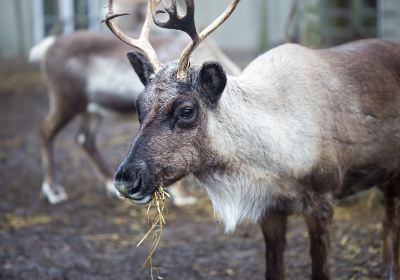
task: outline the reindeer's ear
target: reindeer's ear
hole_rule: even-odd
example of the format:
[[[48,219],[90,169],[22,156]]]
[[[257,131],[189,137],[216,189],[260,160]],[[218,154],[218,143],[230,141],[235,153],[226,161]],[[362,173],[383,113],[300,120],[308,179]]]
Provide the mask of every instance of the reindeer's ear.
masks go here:
[[[127,53],[127,56],[129,61],[145,87],[148,83],[149,83],[151,74],[154,74],[154,69],[152,65],[149,61],[147,57],[142,53],[137,51],[134,52],[131,52]]]
[[[227,82],[227,78],[225,73],[221,65],[218,62],[210,61],[208,62],[204,62],[200,69],[195,72],[192,81],[192,86],[199,92],[203,99],[208,105],[212,106],[216,105],[224,90]]]

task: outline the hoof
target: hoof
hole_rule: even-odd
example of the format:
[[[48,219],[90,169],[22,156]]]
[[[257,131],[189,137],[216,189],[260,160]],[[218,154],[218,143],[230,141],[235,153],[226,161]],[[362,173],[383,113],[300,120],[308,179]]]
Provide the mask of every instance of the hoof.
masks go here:
[[[107,180],[106,183],[106,188],[107,196],[111,198],[116,198],[123,199],[122,195],[121,197],[118,191],[115,187],[113,182],[111,180]]]
[[[55,185],[51,186],[45,180],[42,185],[42,192],[45,197],[50,204],[57,204],[63,201],[67,200],[68,197],[63,187],[59,185]]]

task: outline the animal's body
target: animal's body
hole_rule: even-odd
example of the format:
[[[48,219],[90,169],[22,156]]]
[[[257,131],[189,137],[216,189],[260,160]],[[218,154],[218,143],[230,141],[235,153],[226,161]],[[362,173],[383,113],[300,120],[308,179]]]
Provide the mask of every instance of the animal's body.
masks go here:
[[[288,44],[269,51],[255,60],[236,78],[228,78],[227,84],[215,110],[208,111],[206,127],[213,155],[217,155],[224,168],[214,174],[218,176],[207,176],[200,178],[209,188],[211,197],[218,201],[217,210],[226,222],[228,230],[233,229],[242,217],[258,219],[265,212],[308,212],[315,201],[315,196],[328,193],[335,197],[343,197],[365,188],[383,184],[400,174],[400,45],[379,40],[365,40],[325,50],[312,50],[298,45]],[[243,186],[243,195],[229,194],[216,189],[213,185],[226,185],[227,190],[238,183]]]
[[[139,101],[142,117],[142,128],[125,161],[121,164],[116,179],[123,194],[140,203],[149,201],[156,185],[167,185],[192,172],[207,190],[216,212],[226,226],[226,231],[233,231],[241,221],[248,220],[261,223],[267,243],[267,279],[284,279],[283,256],[287,214],[297,213],[304,214],[310,232],[314,279],[328,279],[329,231],[333,214],[332,201],[335,197],[341,198],[370,187],[379,186],[386,195],[388,208],[384,225],[384,272],[389,278],[398,273],[400,203],[400,45],[379,40],[365,40],[326,50],[313,50],[297,45],[284,45],[272,50],[256,59],[237,77],[228,76],[226,86],[215,104],[209,101],[193,82],[198,78],[187,81],[186,92],[183,86],[171,89],[176,65],[170,64],[161,69],[147,86]],[[166,128],[158,121],[177,100],[188,98],[198,99],[196,129],[188,132]],[[128,183],[126,179],[143,168],[138,162],[146,162],[145,181],[154,183],[140,185],[133,179]],[[195,75],[201,68],[192,67],[189,71]]]
[[[96,146],[95,135],[104,115],[111,112],[125,118],[136,114],[136,99],[144,88],[138,77],[132,71],[126,57],[129,47],[110,34],[82,31],[68,35],[47,38],[31,50],[31,61],[41,62],[41,69],[47,87],[50,100],[50,110],[43,123],[40,132],[42,143],[42,159],[45,175],[42,190],[51,204],[66,200],[67,196],[62,186],[58,184],[55,173],[55,166],[52,148],[52,143],[56,135],[69,121],[78,116],[82,117],[81,123],[76,139],[96,165],[105,179],[107,190],[112,193],[114,189],[112,182],[113,172],[104,159]],[[161,58],[166,61],[179,57],[179,46],[183,47],[188,41],[181,36],[170,37],[164,34],[153,36],[153,41]],[[239,70],[221,51],[212,41],[196,55],[199,61],[211,55],[226,65],[234,73]],[[194,197],[185,197],[185,192],[181,185],[172,190],[177,204],[194,203]]]
[[[384,193],[386,198],[386,212],[383,227],[383,278],[388,279],[400,278],[398,253],[400,242],[400,82],[400,45],[379,40],[364,40],[325,50],[312,50],[296,45],[283,45],[263,55],[250,64],[239,78],[229,79],[216,109],[207,114],[207,131],[212,152],[218,159],[218,166],[196,172],[207,189],[216,211],[225,223],[227,232],[233,230],[240,221],[248,219],[261,223],[267,246],[267,279],[284,279],[283,255],[287,214],[300,213],[304,215],[310,232],[311,252],[313,263],[312,279],[329,279],[329,231],[333,214],[332,199],[344,197],[377,185]]]
[[[144,53],[132,52],[127,56],[146,88],[137,101],[140,130],[125,159],[121,164],[115,177],[116,187],[122,195],[139,204],[148,203],[159,186],[168,186],[189,174],[194,174],[207,191],[217,214],[225,224],[227,233],[233,231],[240,222],[247,220],[260,223],[266,241],[267,279],[285,279],[283,261],[287,215],[295,213],[304,215],[310,234],[313,279],[329,279],[330,227],[333,215],[332,199],[346,196],[376,185],[385,193],[386,208],[383,226],[383,261],[382,270],[384,279],[400,279],[399,257],[400,241],[400,44],[376,39],[358,41],[329,49],[315,50],[289,43],[273,49],[251,62],[237,78],[227,75],[219,63],[211,61],[198,65],[189,65],[190,52],[233,11],[240,0],[232,0],[224,14],[199,34],[194,25],[194,0],[186,0],[187,13],[185,17],[178,17],[175,1],[163,10],[170,15],[167,22],[157,21],[155,7],[157,0],[149,0],[148,20],[152,14],[157,26],[182,30],[190,35],[194,42],[183,51],[180,61],[161,65],[148,47],[143,47],[134,40],[124,40],[115,26],[111,0],[107,23],[111,30],[121,39],[140,49]]]

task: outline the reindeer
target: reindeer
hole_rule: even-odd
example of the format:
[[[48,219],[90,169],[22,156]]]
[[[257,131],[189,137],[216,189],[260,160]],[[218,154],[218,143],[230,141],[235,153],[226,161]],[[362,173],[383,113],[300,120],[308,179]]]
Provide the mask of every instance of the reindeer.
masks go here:
[[[386,279],[399,279],[400,203],[400,45],[377,39],[362,40],[323,50],[315,50],[294,44],[286,44],[273,49],[253,60],[238,77],[228,76],[219,62],[209,61],[199,65],[189,63],[192,52],[203,40],[232,14],[240,0],[232,0],[223,14],[201,32],[197,32],[194,20],[194,0],[185,0],[186,14],[178,17],[176,1],[158,11],[159,0],[149,0],[144,28],[138,40],[123,34],[116,23],[110,0],[106,23],[116,36],[139,50],[128,53],[128,58],[145,87],[137,100],[140,129],[129,150],[127,157],[120,165],[114,179],[115,185],[121,195],[139,204],[148,204],[158,186],[166,187],[189,174],[193,174],[208,192],[216,213],[224,223],[226,232],[233,232],[239,223],[246,220],[259,223],[264,235],[266,247],[266,279],[285,279],[283,254],[284,255],[287,216],[295,213],[303,215],[307,224],[311,243],[312,279],[330,279],[328,260],[330,251],[330,231],[333,215],[333,200],[378,185],[386,197],[386,208],[383,226],[383,251],[382,276]],[[185,31],[193,40],[184,50],[179,60],[161,65],[147,39],[151,26],[151,16],[157,26]],[[158,13],[168,13],[168,18],[165,22],[157,18]]]
[[[125,53],[129,50],[127,46],[110,34],[97,33],[85,31],[75,33],[58,37],[48,37],[32,49],[30,55],[30,62],[41,62],[42,73],[47,86],[50,100],[50,110],[43,123],[40,130],[42,145],[42,159],[45,175],[41,190],[50,203],[55,204],[67,199],[67,195],[64,189],[57,181],[55,177],[55,166],[52,145],[53,141],[60,130],[70,121],[77,116],[81,116],[81,121],[76,138],[77,141],[95,164],[106,181],[106,189],[110,195],[116,194],[112,181],[113,173],[111,169],[104,159],[96,145],[95,137],[103,116],[110,112],[116,113],[125,118],[136,112],[136,100],[143,87],[138,77],[132,73],[130,64],[125,60]],[[157,47],[161,59],[166,60],[176,58],[179,54],[177,50],[187,44],[187,40],[181,36],[168,37],[159,33],[152,41]],[[215,43],[209,41],[206,46],[199,51],[196,58],[200,61],[211,55],[225,65],[234,74],[240,73],[240,69],[221,51]],[[196,198],[188,195],[180,182],[170,191],[177,206],[196,203]]]

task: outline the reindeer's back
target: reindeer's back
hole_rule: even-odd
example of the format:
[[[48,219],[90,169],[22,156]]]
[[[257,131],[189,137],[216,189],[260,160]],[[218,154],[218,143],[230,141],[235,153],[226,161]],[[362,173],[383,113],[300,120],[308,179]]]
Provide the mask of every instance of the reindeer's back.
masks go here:
[[[373,169],[382,167],[400,172],[400,45],[381,40],[363,40],[328,49],[315,50],[292,44],[287,44],[276,48],[262,55],[251,63],[244,71],[240,78],[246,86],[247,91],[253,95],[253,100],[263,104],[263,110],[293,125],[286,129],[297,131],[290,141],[295,143],[297,138],[308,138],[304,143],[313,143],[318,162],[312,163],[315,167],[323,165],[327,169],[341,169],[345,172],[354,168],[369,166]]]
[[[81,31],[81,32],[74,33],[58,37],[53,44],[48,50],[44,62],[46,74],[51,76],[52,79],[56,79],[60,76],[64,77],[68,74],[82,76],[85,74],[85,67],[90,64],[90,59],[95,56],[104,57],[115,57],[122,62],[125,58],[124,55],[128,49],[120,42],[111,36],[105,34],[92,32]],[[115,56],[116,53],[120,55]]]

